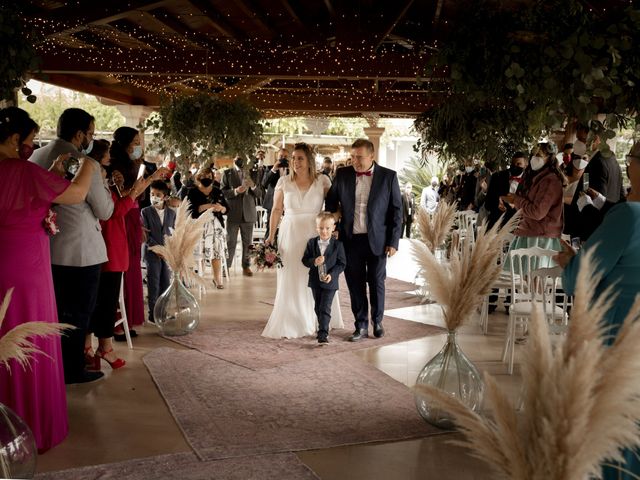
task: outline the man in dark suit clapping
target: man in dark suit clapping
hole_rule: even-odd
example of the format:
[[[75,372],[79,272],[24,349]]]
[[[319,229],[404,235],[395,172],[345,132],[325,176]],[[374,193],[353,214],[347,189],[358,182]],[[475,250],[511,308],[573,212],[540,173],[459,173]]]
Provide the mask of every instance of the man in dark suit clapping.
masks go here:
[[[369,314],[366,287],[369,286],[373,333],[376,338],[382,337],[385,332],[382,323],[384,307],[386,268],[386,258],[395,254],[398,247],[402,226],[402,200],[397,175],[395,171],[382,167],[374,162],[374,146],[368,139],[358,139],[353,144],[351,150],[352,165],[339,170],[327,195],[326,202],[326,210],[340,214],[339,237],[344,245],[347,258],[345,274],[350,295],[352,311],[355,318],[355,331],[349,340],[358,341],[368,337]]]

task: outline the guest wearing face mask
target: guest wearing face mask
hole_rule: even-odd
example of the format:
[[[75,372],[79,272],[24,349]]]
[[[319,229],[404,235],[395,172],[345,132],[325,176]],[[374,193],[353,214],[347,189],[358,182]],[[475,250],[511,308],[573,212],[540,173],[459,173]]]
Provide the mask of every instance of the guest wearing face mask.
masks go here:
[[[471,160],[465,162],[464,172],[460,178],[460,182],[457,193],[458,209],[462,211],[465,210],[476,210],[475,198],[476,194],[477,176],[478,174]]]
[[[512,156],[510,168],[495,173],[490,177],[485,202],[485,206],[488,212],[487,222],[489,227],[493,227],[504,213],[503,223],[507,221],[515,214],[515,210],[508,205],[500,202],[500,197],[511,193],[515,194],[523,181],[523,175],[528,163],[526,156],[523,152],[517,152]]]
[[[85,340],[85,360],[88,369],[95,371],[101,371],[101,360],[106,361],[113,370],[121,368],[125,365],[125,361],[117,357],[114,351],[112,341],[123,273],[129,269],[129,254],[125,218],[128,213],[135,205],[136,198],[144,192],[151,180],[142,178],[136,179],[127,196],[119,196],[123,188],[124,178],[117,170],[113,170],[110,160],[109,142],[105,140],[95,140],[92,152],[93,157],[100,162],[106,180],[111,186],[111,195],[114,202],[114,210],[112,215],[107,221],[101,221],[101,228],[107,251],[108,261],[102,264],[96,306],[92,316],[88,333]],[[94,354],[92,346],[92,334],[98,338],[98,348]],[[153,176],[160,176],[165,169],[160,169]]]
[[[151,206],[145,208],[141,211],[143,227],[147,233],[144,248],[144,260],[147,267],[148,311],[148,318],[150,322],[155,323],[154,308],[158,297],[169,287],[171,276],[170,270],[164,259],[149,248],[158,245],[164,245],[165,236],[170,236],[175,227],[176,213],[168,205],[169,189],[166,183],[160,180],[154,180],[150,186],[150,196]]]
[[[273,207],[274,193],[277,183],[281,177],[288,175],[289,164],[288,161],[289,151],[282,147],[279,152],[278,159],[269,171],[267,171],[263,178],[261,185],[264,193],[262,205],[267,211],[267,218],[270,218],[271,212]],[[269,225],[267,225],[267,230],[264,238],[268,238],[269,232]]]
[[[137,200],[125,217],[129,255],[129,267],[124,276],[124,295],[127,318],[130,328],[141,325],[145,322],[142,272],[141,267],[141,251],[143,239],[143,233],[139,205]],[[124,126],[115,130],[110,150],[111,160],[111,168],[120,172],[124,179],[122,195],[128,195],[138,177],[143,175],[143,153],[140,136],[138,130]],[[116,341],[126,341],[122,324],[116,328],[114,337]],[[137,337],[137,332],[131,328],[130,333],[132,337]]]
[[[580,210],[578,206],[578,201],[585,190],[584,186],[583,175],[588,164],[589,158],[587,155],[580,156],[574,155],[572,159],[568,164],[564,165],[564,172],[567,178],[567,184],[563,190],[563,204],[564,224],[563,233],[572,237],[580,237],[582,229],[580,217]]]
[[[95,307],[102,264],[108,260],[105,242],[101,233],[99,221],[109,219],[115,207],[110,192],[105,185],[98,163],[92,160],[95,164],[91,187],[84,202],[76,205],[61,205],[54,207],[60,232],[51,239],[51,262],[59,321],[78,327],[62,337],[62,348],[66,383],[83,383],[103,377],[101,372],[86,372],[85,367],[84,348],[87,329]],[[58,121],[56,140],[34,152],[30,160],[46,169],[61,152],[82,157],[82,151],[91,153],[95,121],[93,116],[81,109],[71,108],[64,110]]]
[[[196,186],[189,191],[188,197],[192,218],[199,218],[201,214],[208,210],[213,212],[213,220],[205,225],[199,254],[205,262],[210,262],[213,272],[213,281],[218,289],[223,289],[222,274],[222,262],[227,260],[228,254],[227,232],[223,215],[228,212],[229,206],[222,191],[213,184],[213,172],[207,168],[201,168],[196,175]]]
[[[560,170],[556,159],[557,149],[556,145],[552,143],[539,143],[534,150],[528,166],[525,170],[523,181],[517,192],[501,196],[500,201],[504,208],[511,207],[517,210],[522,214],[515,234],[515,238],[510,248],[513,249],[537,246],[544,249],[560,251],[561,247],[560,239],[563,226],[563,188],[566,184],[566,179]],[[509,262],[505,261],[505,269],[509,269]],[[551,265],[542,264],[535,267],[546,267]]]

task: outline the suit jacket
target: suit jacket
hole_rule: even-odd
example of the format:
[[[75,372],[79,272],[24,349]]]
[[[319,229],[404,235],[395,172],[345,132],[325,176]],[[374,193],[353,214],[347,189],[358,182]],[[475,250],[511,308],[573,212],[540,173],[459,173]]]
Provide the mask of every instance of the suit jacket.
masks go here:
[[[506,205],[506,212],[499,211],[499,200],[500,196],[506,196],[510,190],[510,182],[511,174],[508,169],[494,173],[491,177],[489,182],[484,204],[489,213],[488,218],[488,226],[491,227],[495,224],[504,213],[505,215],[503,222],[507,221],[515,214],[516,210]]]
[[[402,230],[402,203],[400,189],[396,172],[376,164],[374,169],[371,187],[367,205],[367,225],[368,239],[371,250],[374,255],[383,255],[386,246],[398,248],[400,238]],[[339,226],[340,239],[346,242],[352,239],[355,210],[355,199],[356,173],[354,167],[350,166],[339,169],[326,198],[325,205],[326,210],[334,212],[341,208],[342,216]]]
[[[614,204],[619,202],[625,198],[622,177],[622,172],[614,154],[608,157],[604,157],[600,151],[590,160],[584,174],[589,173],[589,187],[597,191],[606,197],[607,201]]]
[[[164,245],[164,237],[172,234],[170,230],[171,229],[175,228],[176,212],[170,208],[165,207],[163,223],[161,225],[159,215],[156,208],[153,206],[142,208],[141,213],[143,227],[147,230],[147,239],[144,245],[144,253],[145,255],[150,252],[149,247],[157,245]]]
[[[280,178],[279,169],[277,172],[273,172],[270,168],[264,175],[261,183],[264,193],[262,206],[266,209],[270,211],[273,207],[274,190],[277,183]]]
[[[56,205],[53,210],[57,213],[57,222],[60,232],[51,238],[51,263],[55,265],[81,267],[101,264],[107,261],[107,253],[101,230],[99,220],[106,220],[110,218],[114,209],[114,204],[111,195],[102,178],[100,168],[95,168],[91,182],[90,189],[84,202],[73,205]],[[75,146],[69,142],[58,138],[44,147],[36,149],[29,160],[47,169],[60,154],[69,153],[79,156],[80,154]],[[95,160],[89,159],[97,166]]]
[[[402,203],[403,223],[407,223],[408,221],[412,221],[415,213],[415,200],[413,194],[402,193]]]
[[[318,243],[319,237],[314,237],[308,241],[305,250],[302,260],[302,263],[309,268],[309,277],[308,286],[313,289],[339,290],[339,275],[345,270],[346,264],[346,257],[343,245],[338,239],[331,238],[324,255],[325,259],[325,265],[327,274],[331,275],[331,282],[325,283],[320,281],[317,267],[314,263],[315,259],[321,255],[320,248]]]
[[[253,223],[257,220],[256,207],[256,201],[261,187],[256,182],[255,172],[249,172],[251,178],[256,185],[255,189],[248,188],[244,193],[236,194],[234,189],[242,185],[239,174],[235,167],[226,170],[223,175],[221,184],[223,193],[228,202],[229,208],[227,214],[227,219],[229,223]]]

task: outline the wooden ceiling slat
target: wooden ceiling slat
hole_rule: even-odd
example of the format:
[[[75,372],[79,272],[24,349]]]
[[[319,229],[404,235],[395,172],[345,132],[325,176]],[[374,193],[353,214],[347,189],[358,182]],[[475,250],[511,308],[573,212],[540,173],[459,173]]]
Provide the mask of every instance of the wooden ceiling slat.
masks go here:
[[[160,8],[144,12],[144,17],[149,21],[157,23],[161,28],[171,33],[181,36],[186,44],[189,44],[197,48],[202,48],[217,49],[217,45],[208,39],[190,29],[183,23],[177,19],[171,13],[164,9]]]
[[[382,27],[374,37],[374,41],[376,49],[379,48],[382,43],[391,33],[396,26],[405,15],[413,4],[415,0],[406,0],[400,4],[394,16],[392,15],[387,24]]]
[[[262,33],[262,37],[271,38],[275,37],[274,32],[260,7],[254,2],[250,0],[234,0],[233,4],[245,15],[245,17],[255,24]]]
[[[202,15],[204,20],[223,35],[232,39],[240,40],[246,36],[233,26],[216,11],[215,7],[208,2],[208,0],[186,0],[190,5]]]

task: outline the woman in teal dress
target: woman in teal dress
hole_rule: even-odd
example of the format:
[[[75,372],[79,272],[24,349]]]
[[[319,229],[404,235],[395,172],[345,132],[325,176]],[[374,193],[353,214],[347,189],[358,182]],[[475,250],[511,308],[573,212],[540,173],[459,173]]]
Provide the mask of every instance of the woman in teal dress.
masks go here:
[[[602,223],[585,244],[580,252],[576,254],[568,244],[563,245],[563,252],[554,258],[564,268],[563,287],[569,295],[574,293],[582,251],[595,248],[594,259],[603,275],[602,279],[594,294],[599,295],[611,285],[615,285],[616,299],[605,317],[606,324],[611,327],[608,343],[612,341],[630,309],[636,296],[640,291],[640,143],[636,143],[627,157],[627,173],[631,182],[631,190],[625,203],[617,204],[608,211]],[[618,467],[603,467],[603,480],[628,480],[640,478],[640,450],[623,450],[626,463]]]

